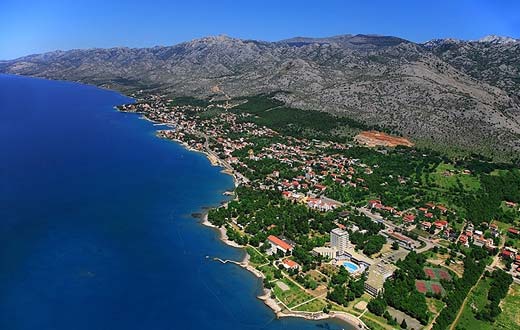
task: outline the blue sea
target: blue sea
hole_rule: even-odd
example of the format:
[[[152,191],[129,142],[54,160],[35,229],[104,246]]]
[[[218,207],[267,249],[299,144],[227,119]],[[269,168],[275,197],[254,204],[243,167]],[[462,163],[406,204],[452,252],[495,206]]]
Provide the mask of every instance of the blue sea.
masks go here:
[[[216,206],[224,200],[223,192],[233,187],[232,179],[210,164],[204,155],[188,151],[178,144],[155,137],[156,126],[136,115],[117,112],[113,106],[133,100],[117,93],[79,84],[5,75],[0,75],[0,330],[90,330],[143,329],[152,330],[175,329],[352,329],[348,325],[329,321],[313,322],[300,319],[276,319],[270,309],[256,298],[261,289],[261,282],[250,273],[234,265],[215,262],[211,257],[242,260],[243,251],[229,247],[220,242],[215,231],[200,224],[191,214],[209,206]]]

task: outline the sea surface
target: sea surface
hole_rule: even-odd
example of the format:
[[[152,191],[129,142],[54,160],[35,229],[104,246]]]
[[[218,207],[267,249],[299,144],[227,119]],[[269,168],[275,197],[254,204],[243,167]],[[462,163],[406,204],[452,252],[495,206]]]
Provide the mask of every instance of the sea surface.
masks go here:
[[[5,75],[0,75],[0,329],[5,330],[87,330],[240,329],[352,329],[348,325],[330,321],[313,322],[300,319],[275,319],[272,311],[256,298],[262,283],[250,273],[234,265],[215,262],[212,257],[241,260],[243,251],[229,247],[220,242],[215,231],[200,224],[191,214],[207,206],[216,206],[226,198],[221,193],[233,187],[232,179],[210,164],[204,155],[188,151],[178,144],[155,137],[156,126],[134,114],[119,113],[112,107],[132,100],[117,93],[79,84]]]

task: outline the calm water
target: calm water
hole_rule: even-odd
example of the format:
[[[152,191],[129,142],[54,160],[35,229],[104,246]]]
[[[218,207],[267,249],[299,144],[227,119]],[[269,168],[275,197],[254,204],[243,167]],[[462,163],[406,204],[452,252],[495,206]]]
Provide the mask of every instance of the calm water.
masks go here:
[[[348,326],[332,322],[311,322],[298,319],[274,320],[272,312],[254,297],[259,293],[259,281],[249,273],[233,265],[224,265],[211,261],[206,256],[240,259],[244,254],[219,242],[214,231],[202,226],[189,215],[204,206],[217,205],[223,200],[222,192],[232,187],[232,179],[211,165],[203,155],[187,151],[177,144],[156,138],[153,125],[135,115],[118,113],[112,106],[131,100],[116,93],[76,84],[0,75],[0,329],[54,329],[58,330],[141,329],[342,329]]]

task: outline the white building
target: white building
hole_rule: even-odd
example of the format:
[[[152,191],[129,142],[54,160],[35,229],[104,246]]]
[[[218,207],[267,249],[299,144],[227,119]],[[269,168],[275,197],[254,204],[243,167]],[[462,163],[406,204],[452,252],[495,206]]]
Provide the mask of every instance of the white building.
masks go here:
[[[336,248],[339,254],[342,254],[349,246],[349,236],[348,232],[339,228],[336,228],[331,231],[330,236],[331,247]]]
[[[334,247],[315,247],[312,251],[324,257],[326,257],[330,259],[332,259],[336,258],[337,253],[337,249]]]

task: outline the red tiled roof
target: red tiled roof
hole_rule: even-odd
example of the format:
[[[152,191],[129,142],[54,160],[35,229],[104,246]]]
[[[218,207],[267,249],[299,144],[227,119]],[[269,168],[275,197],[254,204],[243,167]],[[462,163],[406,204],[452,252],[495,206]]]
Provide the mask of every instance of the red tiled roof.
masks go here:
[[[413,222],[415,220],[415,216],[411,214],[408,214],[403,217],[405,221],[409,222]]]
[[[291,245],[285,242],[277,237],[273,235],[270,235],[268,238],[269,241],[285,250],[292,250],[293,248]]]
[[[299,266],[299,264],[294,261],[290,259],[285,259],[284,258],[283,263],[286,265],[291,268],[294,268]]]
[[[442,227],[447,225],[448,223],[448,222],[444,220],[442,220],[434,222],[434,225],[437,227]]]

